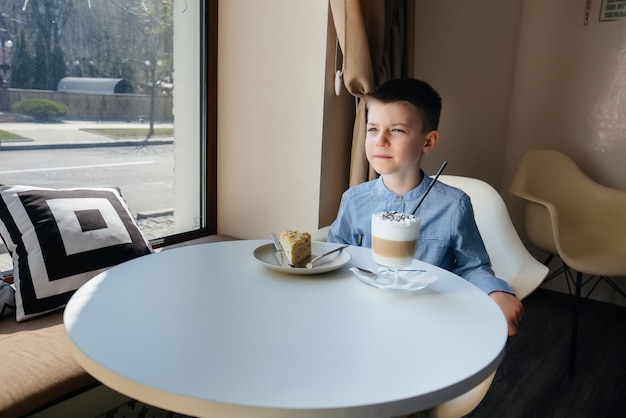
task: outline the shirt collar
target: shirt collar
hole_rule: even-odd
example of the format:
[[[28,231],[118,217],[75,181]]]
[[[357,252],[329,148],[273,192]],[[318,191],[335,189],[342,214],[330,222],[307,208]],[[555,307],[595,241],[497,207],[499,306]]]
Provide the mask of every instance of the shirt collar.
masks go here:
[[[377,190],[383,197],[396,200],[397,196],[401,196],[403,200],[411,200],[416,199],[420,197],[425,193],[433,179],[427,175],[426,175],[424,171],[420,169],[422,180],[418,186],[411,190],[403,194],[398,194],[391,191],[386,187],[381,176],[378,177],[376,185]]]

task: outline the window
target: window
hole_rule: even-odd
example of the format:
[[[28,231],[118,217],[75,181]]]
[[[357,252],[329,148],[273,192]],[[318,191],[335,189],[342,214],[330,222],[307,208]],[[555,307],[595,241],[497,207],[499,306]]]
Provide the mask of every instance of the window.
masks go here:
[[[117,0],[113,1],[67,0],[44,1],[0,0],[0,184],[20,184],[54,188],[118,186],[145,235],[155,247],[216,232],[216,167],[216,66],[217,0],[202,2],[187,0]],[[5,272],[13,267],[4,244],[0,248],[0,270]]]

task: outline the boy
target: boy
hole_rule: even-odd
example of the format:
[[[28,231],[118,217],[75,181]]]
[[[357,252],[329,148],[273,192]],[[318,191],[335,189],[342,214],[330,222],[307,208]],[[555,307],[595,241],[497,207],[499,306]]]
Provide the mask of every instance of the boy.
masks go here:
[[[441,97],[428,83],[414,79],[395,79],[384,83],[366,96],[367,110],[367,131],[365,148],[368,161],[380,176],[378,179],[352,187],[343,194],[337,218],[329,228],[328,241],[332,242],[371,247],[371,215],[376,212],[395,210],[399,212],[412,213],[432,181],[420,168],[423,155],[432,151],[439,140],[438,126],[441,109]],[[421,228],[415,258],[446,269],[464,278],[478,287],[490,296],[502,310],[508,323],[508,335],[516,333],[523,314],[523,307],[508,284],[494,275],[483,242],[476,225],[469,197],[461,191],[438,182],[432,188],[416,214],[421,219]]]

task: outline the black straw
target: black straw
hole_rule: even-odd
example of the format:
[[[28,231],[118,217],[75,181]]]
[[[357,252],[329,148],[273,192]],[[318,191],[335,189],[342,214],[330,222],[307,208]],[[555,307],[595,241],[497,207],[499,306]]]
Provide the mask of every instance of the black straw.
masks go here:
[[[448,161],[444,161],[435,176],[433,180],[424,194],[412,214],[415,215],[415,214],[426,196],[429,192],[446,166]]]

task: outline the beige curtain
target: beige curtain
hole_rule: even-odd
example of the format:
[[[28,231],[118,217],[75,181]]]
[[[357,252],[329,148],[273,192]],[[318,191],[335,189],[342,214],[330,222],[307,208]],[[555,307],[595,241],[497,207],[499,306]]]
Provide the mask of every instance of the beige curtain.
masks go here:
[[[407,33],[406,26],[406,2],[412,0],[329,0],[344,64],[343,82],[348,92],[354,96],[357,107],[353,130],[349,185],[353,186],[376,177],[376,173],[370,168],[365,156],[365,140],[366,130],[365,107],[363,96],[381,83],[389,79],[405,76],[407,67],[405,38]]]

